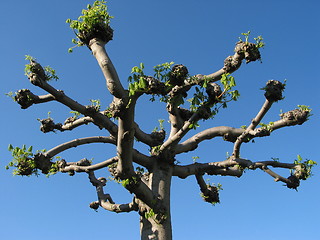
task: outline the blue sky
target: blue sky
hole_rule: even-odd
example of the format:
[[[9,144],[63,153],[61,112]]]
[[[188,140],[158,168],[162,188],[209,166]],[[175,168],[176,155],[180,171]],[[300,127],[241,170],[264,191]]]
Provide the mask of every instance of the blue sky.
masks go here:
[[[194,1],[110,0],[108,4],[111,15],[115,16],[111,23],[114,30],[114,40],[107,45],[107,49],[124,85],[132,67],[144,61],[147,74],[152,74],[152,67],[160,63],[172,61],[186,65],[191,74],[208,74],[220,68],[225,58],[233,53],[234,45],[241,33],[250,30],[253,38],[262,34],[267,45],[262,50],[262,64],[257,62],[245,64],[234,74],[241,96],[239,101],[231,104],[209,123],[202,123],[201,128],[224,125],[235,127],[248,124],[258,111],[264,100],[261,88],[270,79],[287,80],[285,99],[275,104],[263,121],[267,123],[279,119],[280,110],[287,111],[294,109],[298,104],[311,106],[314,116],[302,126],[289,127],[275,132],[270,136],[242,146],[241,156],[258,162],[276,157],[285,162],[292,162],[299,153],[304,158],[319,161],[319,154],[316,150],[319,146],[319,83],[317,73],[320,64],[318,49],[320,34],[319,1],[314,0],[304,1],[214,1],[204,0]],[[15,146],[32,145],[36,149],[48,149],[75,138],[106,134],[92,126],[82,127],[71,132],[42,134],[37,118],[46,118],[48,111],[57,122],[62,122],[68,117],[69,109],[54,102],[33,106],[25,111],[4,94],[26,87],[38,94],[45,94],[42,90],[32,86],[24,75],[25,55],[35,56],[43,66],[49,65],[56,70],[61,80],[52,83],[56,88],[62,89],[81,104],[88,104],[90,99],[100,99],[103,107],[107,107],[111,98],[106,89],[102,74],[94,58],[86,47],[78,48],[71,55],[66,51],[72,44],[73,32],[64,21],[68,18],[76,19],[88,2],[84,0],[53,1],[47,2],[36,0],[3,1],[0,22],[2,35],[0,48],[2,57],[0,98],[2,110],[0,150],[1,154],[0,169],[0,238],[8,240],[27,239],[117,239],[122,240],[139,239],[139,221],[137,213],[116,214],[101,210],[96,213],[88,207],[89,202],[96,200],[95,190],[90,184],[85,174],[77,174],[73,177],[63,174],[53,176],[25,177],[12,176],[11,171],[5,170],[5,166],[12,158],[7,149],[9,143]],[[172,189],[173,239],[247,239],[271,239],[275,240],[318,239],[320,187],[320,166],[315,166],[313,177],[302,182],[298,192],[286,188],[261,171],[249,171],[240,179],[229,177],[208,177],[212,183],[221,183],[224,189],[220,195],[221,203],[213,207],[201,200],[195,179],[191,177],[184,180],[174,179]],[[232,152],[232,144],[224,142],[220,139],[205,142],[195,153],[182,155],[178,160],[183,163],[192,163],[192,156],[199,156],[199,162],[224,160],[227,152]],[[158,119],[166,119],[164,105],[139,102],[136,117],[138,123],[146,131],[152,131],[158,124]],[[97,144],[68,151],[61,155],[69,161],[77,161],[84,157],[91,158],[98,162],[113,156],[116,152],[105,145]],[[132,197],[119,185],[109,182],[107,190],[117,202],[128,202]],[[101,176],[105,176],[106,171],[100,171]],[[290,172],[284,172],[284,176],[288,176]]]

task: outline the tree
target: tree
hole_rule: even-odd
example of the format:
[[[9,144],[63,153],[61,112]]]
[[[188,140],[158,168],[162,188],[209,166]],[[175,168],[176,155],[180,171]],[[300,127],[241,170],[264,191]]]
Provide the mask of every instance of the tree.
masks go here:
[[[239,92],[230,88],[235,87],[235,80],[230,74],[239,68],[243,59],[248,62],[260,60],[259,48],[263,45],[262,39],[258,37],[255,43],[250,43],[248,33],[243,34],[243,39],[236,44],[235,54],[225,60],[223,68],[211,74],[190,76],[185,66],[168,63],[156,65],[154,76],[144,75],[144,64],[133,68],[128,91],[123,87],[111,62],[103,47],[112,37],[112,30],[109,25],[109,16],[104,6],[98,0],[84,15],[79,21],[68,21],[77,32],[78,40],[73,41],[79,45],[87,45],[97,59],[107,81],[108,89],[114,98],[109,108],[100,112],[99,102],[94,100],[90,106],[81,105],[62,92],[52,87],[47,81],[58,78],[52,68],[44,68],[31,57],[26,57],[30,62],[27,66],[26,71],[31,83],[50,93],[42,96],[36,95],[25,89],[18,91],[14,98],[24,109],[36,104],[51,101],[57,101],[69,107],[75,114],[63,124],[55,123],[51,117],[40,120],[42,132],[71,130],[78,126],[91,122],[110,133],[110,137],[94,137],[75,140],[58,146],[48,151],[34,154],[31,148],[20,148],[9,146],[15,159],[9,165],[16,167],[16,174],[21,175],[36,174],[40,171],[45,174],[59,172],[86,172],[89,176],[90,182],[96,187],[99,199],[90,205],[94,209],[99,206],[112,211],[138,211],[141,216],[143,226],[142,235],[159,234],[159,239],[170,239],[170,217],[169,191],[171,176],[183,178],[194,175],[200,187],[204,200],[211,203],[219,202],[218,194],[219,186],[208,184],[203,180],[203,174],[236,176],[240,177],[245,170],[261,169],[279,181],[283,182],[290,188],[298,188],[299,180],[309,178],[314,161],[298,158],[296,163],[287,164],[276,161],[255,162],[239,157],[242,144],[258,137],[268,136],[272,132],[286,126],[301,124],[307,120],[310,115],[310,109],[305,105],[281,115],[281,120],[259,126],[262,118],[274,102],[281,100],[284,84],[277,81],[269,81],[264,89],[266,100],[264,105],[248,127],[241,128],[215,127],[193,134],[202,120],[208,120],[216,115],[221,107],[227,107],[228,103],[237,99]],[[159,99],[166,103],[171,125],[169,136],[165,139],[165,131],[161,126],[150,134],[143,132],[134,120],[134,105],[143,95],[149,95],[152,100]],[[227,141],[234,143],[232,154],[225,160],[203,164],[199,163],[188,165],[176,162],[176,155],[196,149],[203,140],[215,138],[222,137]],[[54,159],[56,155],[69,148],[95,142],[101,142],[116,145],[118,155],[104,162],[93,164],[86,158],[75,163]],[[112,177],[134,195],[133,201],[129,204],[116,205],[108,194],[103,194],[105,179],[95,177],[94,171],[103,167],[109,167]],[[134,147],[134,138],[150,147],[150,156],[138,152]],[[293,170],[288,178],[283,177],[270,170],[269,166],[285,168]],[[187,110],[187,93],[194,95],[190,100],[191,106]],[[96,10],[99,14],[94,20],[90,14]],[[132,163],[140,165],[138,169]],[[221,80],[221,85],[214,83]],[[191,137],[183,138],[189,133]]]

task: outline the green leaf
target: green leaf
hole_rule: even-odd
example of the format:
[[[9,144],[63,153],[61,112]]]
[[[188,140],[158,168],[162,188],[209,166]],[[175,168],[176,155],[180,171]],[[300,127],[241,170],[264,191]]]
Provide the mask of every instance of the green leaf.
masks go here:
[[[302,158],[300,155],[297,155],[297,158],[298,162],[302,162],[303,159]]]
[[[33,148],[31,145],[27,150],[27,152],[30,152],[28,153],[32,152]]]
[[[9,143],[8,150],[11,151],[14,149],[12,145],[10,144]]]

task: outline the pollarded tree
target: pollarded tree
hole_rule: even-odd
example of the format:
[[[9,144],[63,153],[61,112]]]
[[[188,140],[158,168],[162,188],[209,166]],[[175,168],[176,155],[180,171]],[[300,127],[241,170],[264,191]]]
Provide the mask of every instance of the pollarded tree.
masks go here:
[[[304,161],[300,156],[294,163],[282,163],[276,159],[269,161],[254,161],[240,157],[241,146],[255,138],[268,136],[274,131],[284,127],[303,124],[310,116],[310,110],[306,105],[280,115],[280,119],[265,125],[261,121],[274,102],[281,100],[285,84],[275,80],[268,81],[263,89],[265,100],[259,112],[254,116],[248,127],[236,128],[224,126],[218,126],[197,132],[198,122],[210,120],[215,117],[221,107],[226,108],[229,102],[236,101],[239,96],[234,79],[230,74],[239,69],[243,61],[250,62],[260,60],[260,48],[264,45],[262,37],[255,38],[253,43],[249,41],[249,32],[243,35],[236,44],[233,54],[225,59],[222,68],[208,75],[190,75],[186,66],[178,64],[166,63],[154,66],[154,76],[149,76],[144,73],[144,64],[133,68],[127,89],[123,85],[104,47],[113,38],[113,31],[109,24],[111,19],[104,1],[96,1],[93,5],[88,5],[77,20],[67,20],[77,37],[73,41],[76,46],[86,45],[96,59],[104,75],[107,87],[113,98],[108,109],[101,111],[99,101],[94,101],[88,106],[79,103],[51,85],[49,81],[58,79],[54,70],[48,67],[43,68],[33,57],[27,56],[26,74],[32,84],[46,91],[47,95],[37,95],[26,89],[18,90],[13,97],[23,110],[34,104],[56,101],[70,108],[74,114],[63,123],[55,123],[51,117],[40,120],[42,132],[73,130],[80,126],[90,123],[109,133],[104,136],[82,138],[63,143],[49,150],[33,153],[32,148],[8,146],[14,158],[7,166],[15,167],[14,174],[21,175],[53,174],[59,172],[73,174],[77,172],[87,173],[90,181],[97,191],[97,200],[89,204],[92,209],[104,208],[109,211],[118,213],[136,211],[140,215],[141,229],[141,239],[154,239],[167,240],[172,239],[170,207],[170,189],[172,177],[186,178],[193,175],[200,187],[201,195],[205,201],[214,204],[219,202],[219,193],[220,185],[207,184],[204,180],[203,175],[216,175],[241,177],[245,170],[261,169],[277,181],[284,182],[288,188],[297,189],[301,180],[307,179],[311,174],[311,169],[315,162],[311,160]],[[151,101],[160,101],[165,102],[171,129],[166,133],[162,126],[150,133],[144,132],[135,120],[135,106],[141,95],[149,95]],[[226,159],[218,161],[185,165],[176,161],[176,157],[180,154],[195,150],[202,141],[220,137],[233,144],[232,154]],[[83,159],[77,162],[69,162],[64,159],[57,158],[57,155],[73,147],[99,142],[116,146],[115,156],[103,162],[94,163],[87,159]],[[132,202],[123,204],[115,203],[110,195],[105,193],[106,177],[96,177],[96,171],[107,167],[113,179],[121,183],[132,195]],[[289,177],[283,177],[270,168],[290,169]],[[150,148],[148,153],[136,149],[136,140]]]

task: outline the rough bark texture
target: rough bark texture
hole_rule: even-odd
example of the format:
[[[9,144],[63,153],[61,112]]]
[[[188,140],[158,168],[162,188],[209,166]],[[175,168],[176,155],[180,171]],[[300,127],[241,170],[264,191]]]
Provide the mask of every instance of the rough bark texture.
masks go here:
[[[162,203],[162,208],[152,216],[146,217],[150,211],[150,207],[146,206],[147,213],[140,217],[140,226],[141,238],[142,240],[153,239],[163,240],[172,239],[171,213],[170,208],[170,193],[172,173],[172,166],[166,163],[159,160],[154,166],[152,171],[149,176],[149,186],[152,190],[159,198]]]

